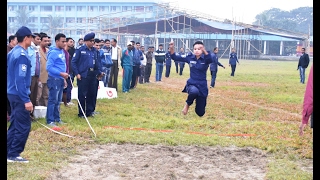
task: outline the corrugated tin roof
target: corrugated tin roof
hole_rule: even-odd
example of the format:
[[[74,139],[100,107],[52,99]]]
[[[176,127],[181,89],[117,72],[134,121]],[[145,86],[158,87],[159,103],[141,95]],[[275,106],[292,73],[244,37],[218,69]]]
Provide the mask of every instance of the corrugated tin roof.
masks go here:
[[[293,35],[280,32],[277,32],[265,29],[260,29],[252,27],[249,29],[256,31],[267,34],[279,36],[284,37],[296,39],[298,40],[305,39],[305,37]]]
[[[197,21],[201,22],[217,29],[226,30],[239,30],[244,29],[246,28],[238,25],[235,25],[228,23],[219,22],[215,21],[211,21],[203,19],[200,19],[196,18]]]

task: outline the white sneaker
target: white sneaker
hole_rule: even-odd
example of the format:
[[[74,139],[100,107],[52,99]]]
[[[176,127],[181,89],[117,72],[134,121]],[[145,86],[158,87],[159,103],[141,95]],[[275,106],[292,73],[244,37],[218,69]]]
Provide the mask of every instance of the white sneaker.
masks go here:
[[[67,103],[67,105],[76,105],[72,102],[68,102],[70,103]]]

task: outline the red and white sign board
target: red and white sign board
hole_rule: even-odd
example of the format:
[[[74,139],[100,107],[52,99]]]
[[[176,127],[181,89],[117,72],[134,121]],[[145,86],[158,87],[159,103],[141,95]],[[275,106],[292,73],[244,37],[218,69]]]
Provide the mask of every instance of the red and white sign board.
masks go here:
[[[103,99],[107,98],[108,99],[117,98],[117,92],[115,88],[104,87],[104,85],[102,81],[99,81],[99,85],[98,90],[97,99]],[[78,88],[76,87],[72,89],[71,95],[71,99],[77,99],[78,97]]]

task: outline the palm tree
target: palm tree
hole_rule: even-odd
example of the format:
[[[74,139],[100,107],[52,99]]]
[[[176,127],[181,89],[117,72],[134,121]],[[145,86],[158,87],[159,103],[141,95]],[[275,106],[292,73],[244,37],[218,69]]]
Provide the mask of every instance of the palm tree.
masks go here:
[[[43,29],[47,29],[49,35],[53,36],[54,35],[60,32],[61,31],[57,28],[62,28],[63,24],[63,18],[59,16],[56,16],[48,15],[48,19],[49,18],[47,23],[46,24],[42,24]]]
[[[20,28],[22,26],[30,26],[28,27],[32,26],[32,27],[35,25],[31,24],[30,23],[30,17],[32,17],[31,15],[32,11],[27,11],[27,9],[26,8],[22,8],[22,9],[15,11],[16,15],[16,21],[14,27],[16,28]]]

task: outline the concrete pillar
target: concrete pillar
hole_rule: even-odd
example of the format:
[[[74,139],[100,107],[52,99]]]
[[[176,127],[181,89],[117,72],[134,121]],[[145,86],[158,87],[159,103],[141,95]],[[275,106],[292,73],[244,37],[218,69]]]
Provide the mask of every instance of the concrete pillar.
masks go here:
[[[141,45],[145,46],[144,45],[144,37],[142,37],[141,40]]]
[[[216,41],[216,47],[220,48],[219,47],[219,43],[217,39]]]
[[[251,44],[249,40],[248,42],[248,54],[250,54],[250,49],[251,45],[249,44]]]
[[[154,48],[155,48],[156,51],[158,48],[159,43],[159,39],[157,37],[156,39],[156,44]]]
[[[283,41],[280,41],[280,56],[282,56],[283,52]]]
[[[264,41],[264,49],[263,54],[267,55],[266,54],[266,51],[267,47],[266,49],[267,41]]]

